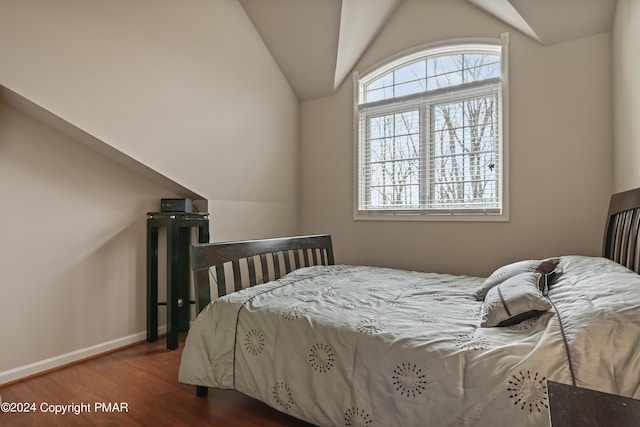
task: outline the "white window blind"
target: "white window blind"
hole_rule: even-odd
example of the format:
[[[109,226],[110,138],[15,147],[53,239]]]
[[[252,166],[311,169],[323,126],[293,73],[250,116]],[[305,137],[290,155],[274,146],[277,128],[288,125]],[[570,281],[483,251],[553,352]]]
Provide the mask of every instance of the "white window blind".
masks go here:
[[[504,181],[503,94],[505,66],[502,44],[466,43],[428,49],[402,57],[355,79],[357,84],[356,113],[357,132],[356,161],[356,216],[477,215],[502,215],[504,210]]]

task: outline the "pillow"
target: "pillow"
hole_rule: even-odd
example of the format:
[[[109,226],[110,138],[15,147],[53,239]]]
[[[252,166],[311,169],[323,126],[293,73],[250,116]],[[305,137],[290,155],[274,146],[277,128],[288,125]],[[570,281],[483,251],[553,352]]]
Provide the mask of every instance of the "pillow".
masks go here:
[[[556,258],[551,258],[543,260],[528,260],[516,262],[500,267],[489,276],[483,283],[480,289],[477,290],[475,294],[476,299],[480,301],[484,300],[488,291],[493,287],[516,275],[526,272],[538,272],[540,275],[538,286],[543,295],[547,295],[548,289],[555,274],[558,264],[560,260]]]
[[[480,289],[477,290],[475,294],[478,301],[483,301],[489,290],[495,286],[514,276],[527,272],[533,272],[540,265],[541,261],[539,260],[526,260],[512,263],[501,267],[494,271],[483,283]]]
[[[495,286],[489,290],[483,304],[481,314],[481,327],[507,326],[515,324],[535,316],[550,309],[552,304],[541,294],[538,285],[541,273],[535,272],[528,272],[514,276]]]

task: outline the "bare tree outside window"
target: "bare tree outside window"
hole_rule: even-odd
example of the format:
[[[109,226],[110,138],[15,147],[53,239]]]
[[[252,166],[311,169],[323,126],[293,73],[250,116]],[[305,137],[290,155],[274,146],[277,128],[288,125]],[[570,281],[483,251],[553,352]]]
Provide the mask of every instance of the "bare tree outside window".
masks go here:
[[[433,120],[433,161],[431,167],[433,171],[433,190],[432,199],[435,206],[445,207],[455,204],[469,206],[491,205],[497,201],[496,169],[497,145],[497,95],[488,95],[431,105],[431,113]],[[439,90],[440,88],[486,80],[494,77],[499,64],[494,56],[473,54],[468,55],[462,54],[443,58],[437,57],[429,61]],[[452,72],[452,68],[459,71]]]
[[[413,206],[419,206],[420,182],[420,155],[421,149],[419,139],[419,110],[401,112],[374,117],[370,119],[370,181],[370,204],[381,207],[388,206],[398,207]]]
[[[499,108],[501,61],[500,54],[479,51],[427,57],[399,67],[364,85],[364,104],[371,103],[371,107],[360,110],[360,208],[375,210],[482,209],[500,207],[499,181],[500,175],[500,113]]]

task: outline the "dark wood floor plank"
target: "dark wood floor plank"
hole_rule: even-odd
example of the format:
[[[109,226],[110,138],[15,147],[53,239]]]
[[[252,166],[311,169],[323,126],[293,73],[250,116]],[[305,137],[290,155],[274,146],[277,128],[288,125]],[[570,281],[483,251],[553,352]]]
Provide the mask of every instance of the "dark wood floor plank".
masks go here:
[[[195,387],[178,383],[177,377],[184,337],[178,350],[168,352],[163,338],[154,343],[143,343],[0,388],[0,396],[3,402],[32,403],[36,404],[36,413],[0,413],[0,426],[25,427],[38,426],[131,426],[168,425],[176,426],[267,427],[309,427],[307,423],[281,413],[266,405],[235,391],[211,389],[207,397],[201,398],[195,396]],[[70,413],[59,415],[43,412],[50,405],[65,405],[73,404],[89,404],[90,412],[84,411],[78,414]],[[96,411],[95,403],[126,403],[128,412],[119,404],[120,411],[105,412]]]

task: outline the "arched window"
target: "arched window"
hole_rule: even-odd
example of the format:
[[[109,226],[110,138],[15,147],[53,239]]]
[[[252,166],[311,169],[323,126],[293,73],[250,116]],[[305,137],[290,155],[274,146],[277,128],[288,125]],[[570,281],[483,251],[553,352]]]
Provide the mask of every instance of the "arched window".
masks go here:
[[[508,38],[505,34],[500,40],[443,44],[420,49],[377,66],[362,75],[355,75],[357,136],[356,157],[356,219],[379,219],[390,218],[464,220],[508,220],[506,201],[505,93],[507,80],[506,49]]]

